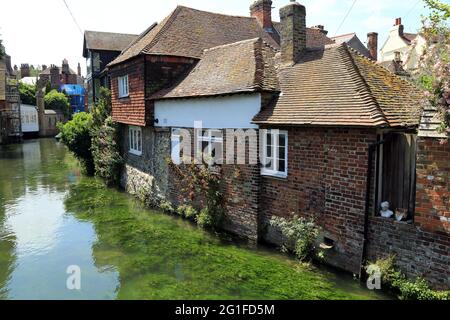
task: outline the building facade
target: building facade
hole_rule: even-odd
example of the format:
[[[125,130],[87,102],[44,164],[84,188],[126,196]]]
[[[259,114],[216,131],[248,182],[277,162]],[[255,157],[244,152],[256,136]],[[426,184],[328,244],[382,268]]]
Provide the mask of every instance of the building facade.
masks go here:
[[[175,207],[185,204],[187,183],[167,161],[177,164],[189,154],[194,159],[199,152],[215,160],[208,165],[222,174],[222,189],[227,218],[223,228],[240,236],[256,241],[280,243],[280,232],[269,223],[275,217],[291,217],[295,215],[314,218],[323,230],[319,240],[329,264],[357,274],[367,262],[396,252],[399,266],[409,277],[423,276],[437,288],[449,288],[449,209],[448,152],[431,137],[423,137],[425,122],[422,118],[421,94],[414,86],[343,43],[337,44],[318,28],[306,28],[306,7],[294,2],[280,9],[281,23],[271,23],[271,0],[258,0],[252,4],[250,18],[220,15],[179,6],[162,22],[146,30],[140,38],[108,65],[111,80],[113,119],[121,124],[123,154],[126,162],[121,181],[124,188],[154,205],[169,202]],[[381,204],[388,201],[393,217],[383,217]],[[246,133],[242,141],[234,134],[224,134],[229,129]],[[179,149],[187,135],[193,138],[189,148]],[[244,148],[244,162],[239,161],[239,148]],[[193,199],[200,209],[204,199]]]

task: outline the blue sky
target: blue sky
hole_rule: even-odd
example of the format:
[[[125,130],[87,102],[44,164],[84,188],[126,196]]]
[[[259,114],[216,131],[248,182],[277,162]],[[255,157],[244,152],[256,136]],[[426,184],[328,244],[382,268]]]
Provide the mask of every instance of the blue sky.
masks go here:
[[[62,0],[3,0],[0,12],[0,33],[8,52],[12,56],[13,64],[28,63],[35,64],[59,64],[66,57],[74,70],[77,63],[81,62],[84,70],[84,61],[82,57],[82,35],[73,21]],[[131,33],[140,33],[155,21],[160,21],[174,9],[177,4],[214,12],[245,16],[249,15],[249,7],[253,0],[109,0],[66,0],[82,30],[92,30]],[[361,40],[365,42],[367,33],[373,31],[380,33],[380,46],[382,45],[396,17],[402,17],[406,32],[416,32],[420,27],[421,15],[427,13],[422,0],[356,0],[356,4],[342,27],[338,29],[354,0],[301,0],[300,3],[307,7],[307,26],[322,24],[329,31],[329,35],[357,32]],[[289,0],[273,0],[273,19],[279,21],[279,8],[289,3]]]

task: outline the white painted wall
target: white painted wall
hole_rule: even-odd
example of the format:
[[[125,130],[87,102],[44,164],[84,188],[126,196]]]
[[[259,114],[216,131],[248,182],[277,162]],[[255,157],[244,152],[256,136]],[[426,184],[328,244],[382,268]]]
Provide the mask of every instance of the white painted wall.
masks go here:
[[[155,118],[160,121],[154,125],[158,127],[167,127],[190,128],[194,127],[194,121],[203,121],[203,128],[224,129],[228,128],[233,129],[259,128],[251,122],[254,116],[260,111],[261,105],[261,98],[260,94],[242,94],[238,95],[221,97],[197,98],[169,100],[161,100],[155,102]]]
[[[21,118],[22,132],[26,133],[27,132],[38,132],[39,130],[38,115],[37,107],[35,106],[21,104]]]
[[[394,26],[390,31],[388,38],[385,43],[382,47],[380,51],[380,56],[381,62],[387,61],[391,61],[395,59],[395,52],[400,52],[401,56],[401,60],[403,61],[405,70],[413,70],[418,68],[420,57],[422,54],[426,44],[424,39],[419,35],[416,39],[414,44],[410,45],[399,35],[399,26]]]

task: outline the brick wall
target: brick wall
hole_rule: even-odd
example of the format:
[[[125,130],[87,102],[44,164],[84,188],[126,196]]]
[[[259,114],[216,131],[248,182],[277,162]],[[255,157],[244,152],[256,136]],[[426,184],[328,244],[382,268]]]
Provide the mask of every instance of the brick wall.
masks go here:
[[[133,125],[144,126],[146,125],[145,94],[145,68],[144,57],[140,57],[119,65],[115,66],[110,70],[111,82],[112,106],[112,116],[114,120],[120,123]],[[123,98],[118,98],[118,77],[124,76],[128,74],[129,80],[129,97]]]
[[[450,285],[450,231],[449,227],[450,209],[450,145],[441,145],[438,139],[428,138],[418,138],[416,210],[413,224],[409,224],[379,217],[373,217],[370,222],[370,228],[368,254],[372,260],[392,254],[397,255],[397,263],[403,272],[412,278],[419,276],[425,278],[437,289],[448,289]]]
[[[319,224],[323,227],[325,236],[335,241],[335,249],[327,254],[327,261],[331,264],[353,272],[359,272],[363,239],[367,168],[368,164],[368,146],[376,141],[375,131],[354,129],[289,128],[288,132],[289,138],[288,165],[288,179],[280,179],[269,177],[263,177],[261,184],[261,224],[266,231],[264,236],[265,240],[272,242],[279,242],[279,234],[268,225],[272,216],[290,217],[296,215],[311,217],[316,217]]]

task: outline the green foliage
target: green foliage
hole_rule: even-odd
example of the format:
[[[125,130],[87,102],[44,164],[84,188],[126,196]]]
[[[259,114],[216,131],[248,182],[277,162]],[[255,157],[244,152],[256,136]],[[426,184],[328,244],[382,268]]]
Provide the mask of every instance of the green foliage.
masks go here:
[[[189,205],[181,205],[176,209],[176,213],[179,215],[188,219],[196,219],[198,215],[198,212],[193,206]]]
[[[73,119],[65,124],[58,123],[58,128],[60,132],[61,140],[82,164],[86,172],[91,175],[94,173],[94,163],[91,149],[92,145],[91,140],[91,134],[93,122],[92,114],[82,112],[74,115]]]
[[[448,20],[450,17],[450,5],[444,3],[438,0],[425,0],[426,5],[431,11],[428,17],[424,17],[421,33],[426,42],[426,46],[420,60],[420,65],[416,77],[417,82],[425,91],[425,101],[434,106],[439,113],[441,120],[441,125],[438,130],[441,134],[446,132],[450,136],[450,29],[448,25]]]
[[[32,85],[24,84],[26,83],[19,82],[19,88],[18,86],[21,102],[24,104],[36,106],[36,86]]]
[[[292,250],[300,261],[306,261],[316,257],[316,249],[315,244],[321,228],[318,227],[313,219],[308,219],[296,216],[292,219],[287,219],[279,217],[271,218],[270,225],[280,230],[282,234],[284,243],[283,244],[283,248],[286,252]]]
[[[119,135],[118,125],[112,121],[111,116],[105,120],[105,124],[99,127],[100,128],[94,127],[92,130],[92,153],[95,169],[95,174],[100,177],[103,178],[108,185],[115,186],[119,185],[120,179],[120,174],[123,163],[123,160],[120,153],[120,148],[118,142],[120,140]]]
[[[68,99],[66,95],[55,90],[53,90],[46,94],[44,98],[45,106],[46,109],[58,110],[64,113],[65,117],[66,116],[70,115],[70,104]]]
[[[108,89],[101,87],[99,102],[94,107],[91,113],[92,115],[93,123],[91,132],[92,140],[92,152],[96,175],[104,179],[107,184],[113,186],[118,186],[120,182],[120,174],[124,160],[121,156],[120,149],[120,131],[118,125],[111,119],[111,95]]]
[[[400,300],[450,300],[450,291],[436,291],[432,290],[424,279],[418,278],[414,281],[410,280],[398,270],[395,264],[396,257],[392,255],[383,259],[378,259],[375,263],[369,264],[366,268],[367,271],[377,269],[381,271],[381,279],[383,286],[397,294]]]
[[[0,59],[3,58],[4,54],[5,56],[5,50],[2,44],[2,41],[4,40],[0,39]]]
[[[93,116],[94,124],[94,126],[100,127],[101,126],[105,123],[106,119],[111,116],[112,110],[111,94],[109,90],[105,87],[101,87],[100,89],[100,93],[98,103],[96,104],[91,112]]]

